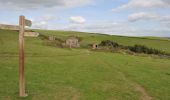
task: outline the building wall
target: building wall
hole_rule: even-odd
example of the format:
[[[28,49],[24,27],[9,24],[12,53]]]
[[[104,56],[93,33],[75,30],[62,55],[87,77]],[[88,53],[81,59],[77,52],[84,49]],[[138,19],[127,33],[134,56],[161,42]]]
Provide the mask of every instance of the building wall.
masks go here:
[[[75,47],[80,47],[80,45],[78,41],[78,39],[67,39],[66,42],[66,46]]]

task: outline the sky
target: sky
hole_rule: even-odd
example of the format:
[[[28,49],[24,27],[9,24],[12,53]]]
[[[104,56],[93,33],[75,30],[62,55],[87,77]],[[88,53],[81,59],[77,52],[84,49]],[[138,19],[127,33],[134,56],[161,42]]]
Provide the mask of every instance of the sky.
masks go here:
[[[18,25],[18,20],[20,15],[24,15],[28,19],[32,20],[33,23],[32,28],[44,29],[55,30],[78,31],[87,32],[99,33],[115,35],[132,36],[151,36],[170,37],[170,0],[0,0],[0,24],[7,24]]]

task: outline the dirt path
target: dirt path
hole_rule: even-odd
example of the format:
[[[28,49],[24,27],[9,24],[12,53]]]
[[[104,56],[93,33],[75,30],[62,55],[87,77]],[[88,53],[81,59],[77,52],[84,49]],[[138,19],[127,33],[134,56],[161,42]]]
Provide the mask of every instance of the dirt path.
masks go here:
[[[143,100],[152,100],[152,98],[146,91],[144,87],[137,83],[127,78],[124,73],[119,71],[119,73],[123,76],[124,80],[125,80],[133,86],[135,91],[140,93],[141,95],[140,99]]]
[[[146,91],[144,87],[137,83],[127,78],[125,74],[121,71],[118,69],[116,69],[120,74],[123,78],[125,80],[133,86],[135,91],[140,93],[141,95],[140,99],[143,100],[152,100],[152,98]],[[107,65],[110,67],[112,67],[112,65],[108,64],[110,63],[105,62],[100,59],[96,59],[99,61],[101,61],[99,62]]]
[[[152,100],[152,98],[141,85],[137,84],[135,84],[135,87],[136,91],[140,92],[142,95],[141,99],[144,100]]]

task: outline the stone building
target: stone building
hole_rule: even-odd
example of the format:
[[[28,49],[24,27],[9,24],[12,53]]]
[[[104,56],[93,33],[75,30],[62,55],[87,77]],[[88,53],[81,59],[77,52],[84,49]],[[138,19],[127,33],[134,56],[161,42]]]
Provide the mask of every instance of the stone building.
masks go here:
[[[66,46],[70,47],[70,48],[74,47],[72,48],[80,47],[79,41],[78,38],[74,37],[68,37],[70,38],[66,39]]]
[[[98,44],[97,43],[93,43],[92,46],[93,51],[94,50],[98,48]]]

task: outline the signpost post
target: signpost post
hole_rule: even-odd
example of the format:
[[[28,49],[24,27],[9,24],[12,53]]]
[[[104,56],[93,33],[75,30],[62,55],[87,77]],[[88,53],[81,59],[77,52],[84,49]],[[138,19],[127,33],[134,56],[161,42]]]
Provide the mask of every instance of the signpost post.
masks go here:
[[[33,23],[29,20],[26,20],[24,16],[20,16],[19,19],[19,95],[20,97],[24,97],[28,95],[25,93],[25,79],[24,68],[25,70],[24,65],[24,36],[25,26],[31,26],[32,24]]]

